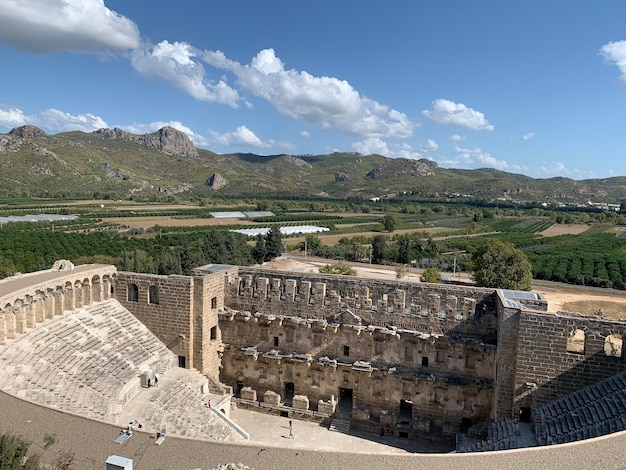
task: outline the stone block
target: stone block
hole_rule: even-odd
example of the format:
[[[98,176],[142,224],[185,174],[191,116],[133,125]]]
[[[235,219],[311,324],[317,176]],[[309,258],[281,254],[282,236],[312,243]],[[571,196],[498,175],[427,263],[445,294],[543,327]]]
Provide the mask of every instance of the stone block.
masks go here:
[[[321,400],[318,401],[318,412],[323,413],[328,415],[332,415],[335,411],[336,407],[336,403],[333,396],[332,398],[331,398],[331,399],[327,401]]]
[[[242,399],[252,401],[257,401],[257,392],[256,390],[251,388],[252,387],[243,387],[240,392],[241,398]]]
[[[281,403],[281,396],[275,392],[270,390],[269,390],[264,393],[264,404],[279,406]]]
[[[308,410],[309,408],[309,400],[308,396],[304,395],[295,395],[292,400],[292,406],[294,409],[303,410]]]

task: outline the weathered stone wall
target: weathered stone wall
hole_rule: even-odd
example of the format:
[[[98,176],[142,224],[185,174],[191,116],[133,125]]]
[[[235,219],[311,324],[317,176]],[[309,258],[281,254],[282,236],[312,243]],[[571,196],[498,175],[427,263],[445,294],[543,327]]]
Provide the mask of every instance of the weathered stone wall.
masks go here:
[[[267,391],[278,392],[283,399],[292,394],[307,396],[313,409],[319,400],[328,400],[350,390],[353,400],[352,422],[362,429],[401,428],[409,435],[426,434],[455,434],[462,424],[474,424],[490,417],[493,403],[497,329],[496,304],[498,300],[494,290],[442,285],[389,282],[334,276],[277,272],[239,267],[239,274],[230,278],[226,288],[226,305],[232,309],[220,314],[220,326],[226,346],[222,363],[221,379],[236,390],[250,386],[260,398]]]
[[[246,311],[295,316],[303,318],[328,319],[342,311],[348,310],[359,317],[363,323],[378,326],[388,326],[436,334],[456,334],[465,337],[473,337],[496,344],[497,324],[495,312],[497,297],[493,289],[472,288],[437,284],[419,284],[389,281],[367,280],[346,276],[319,275],[272,271],[250,268],[239,268],[239,275],[230,279],[225,292],[225,302],[230,308]]]
[[[474,341],[454,342],[446,338],[402,331],[341,325],[328,325],[323,322],[228,312],[219,315],[223,338],[227,344],[222,364],[221,380],[235,389],[250,387],[261,397],[268,391],[277,392],[284,401],[289,393],[307,396],[313,410],[318,401],[340,396],[343,388],[353,393],[353,421],[364,421],[380,428],[403,424],[409,434],[419,433],[457,433],[464,417],[474,424],[489,418],[492,406],[495,346]],[[411,415],[401,420],[401,401],[410,403]],[[428,359],[427,365],[422,365],[424,358]]]
[[[523,311],[518,314],[519,318],[515,371],[513,413],[517,413],[523,407],[534,408],[622,371],[626,369],[626,363],[623,353],[619,356],[606,355],[605,348],[610,349],[606,342],[612,334],[621,339],[626,335],[626,322],[563,312],[547,314],[536,312]],[[577,330],[585,332],[582,352],[568,352],[568,341]],[[504,350],[508,345],[499,343],[498,348]],[[506,354],[514,354],[511,350]]]
[[[143,323],[174,353],[185,358],[185,367],[194,368],[215,378],[219,376],[221,341],[217,313],[223,306],[224,276],[219,274],[193,277],[185,276],[164,276],[123,272],[118,272],[115,279],[115,298]],[[136,285],[136,297],[133,292]]]

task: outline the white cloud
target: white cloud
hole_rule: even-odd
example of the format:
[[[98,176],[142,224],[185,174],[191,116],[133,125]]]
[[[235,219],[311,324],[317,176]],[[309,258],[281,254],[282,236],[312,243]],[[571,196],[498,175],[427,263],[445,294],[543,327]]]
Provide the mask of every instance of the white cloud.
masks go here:
[[[306,138],[310,138],[311,135],[310,132],[304,130],[299,133],[300,137]]]
[[[205,51],[203,56],[205,61],[214,67],[232,72],[237,78],[237,82],[243,92],[269,101],[279,112],[292,118],[313,123],[325,129],[334,129],[350,135],[366,137],[386,137],[403,138],[410,137],[417,124],[411,122],[406,115],[359,94],[347,81],[325,76],[317,77],[305,71],[286,70],[283,63],[275,54],[273,48],[260,51],[247,66],[229,59],[220,51]]]
[[[523,134],[522,139],[523,140],[530,140],[534,138],[535,134],[531,132]]]
[[[78,115],[74,115],[51,108],[43,111],[35,115],[28,117],[29,124],[32,124],[52,133],[71,131],[77,130],[86,132],[90,132],[104,127],[108,127],[106,122],[100,117],[90,113]]]
[[[211,143],[224,146],[267,148],[277,147],[281,148],[294,149],[293,145],[286,142],[275,141],[272,139],[263,142],[256,134],[245,126],[239,126],[235,131],[222,134],[214,131],[210,131],[212,139]]]
[[[11,129],[12,128],[21,126],[27,123],[26,118],[22,110],[17,108],[7,107],[3,109],[0,106],[0,127]]]
[[[375,137],[352,143],[352,147],[358,152],[364,155],[377,154],[392,158],[398,158],[419,159],[424,157],[420,153],[413,150],[409,144],[403,143],[388,143],[379,138]]]
[[[65,50],[74,51],[96,51],[133,49],[138,46],[140,41],[138,28],[132,21],[107,8],[102,0],[2,0],[0,11],[0,41],[16,48],[39,54],[47,54]]]
[[[208,145],[207,139],[203,136],[196,133],[188,127],[183,124],[179,121],[155,121],[150,123],[136,123],[128,125],[120,125],[119,127],[129,132],[136,134],[145,134],[154,132],[166,126],[171,127],[185,133],[196,146],[204,146]]]
[[[455,154],[453,157],[438,159],[437,161],[441,163],[443,166],[455,168],[466,168],[468,169],[485,167],[494,168],[502,170],[509,170],[518,171],[520,168],[516,166],[511,168],[509,164],[503,160],[499,160],[488,153],[477,147],[472,149],[455,146],[454,149]]]
[[[449,137],[449,140],[454,141],[463,141],[467,138],[465,136],[457,135],[459,134],[454,134]]]
[[[451,126],[455,126],[473,130],[482,130],[493,131],[494,127],[486,120],[484,114],[471,108],[467,107],[463,104],[444,99],[437,99],[432,104],[432,109],[421,112],[431,120],[437,123]]]
[[[433,139],[428,139],[426,143],[422,145],[421,146],[421,150],[425,152],[433,152],[438,150],[439,146],[436,141],[432,140]]]
[[[45,110],[33,115],[26,115],[21,109],[15,108],[0,107],[0,127],[12,128],[28,124],[36,126],[41,128],[45,131],[52,134],[62,132],[78,130],[86,132],[90,132],[107,126],[106,122],[100,117],[90,113],[74,115],[53,108]]]
[[[204,66],[197,60],[198,51],[188,43],[163,41],[151,48],[137,49],[132,54],[131,64],[143,77],[154,78],[159,78],[167,81],[191,96],[202,101],[226,104],[234,108],[238,106],[239,97],[237,91],[220,79],[215,85],[206,80]]]
[[[621,40],[623,41],[610,42],[601,47],[600,53],[606,61],[617,66],[621,72],[620,79],[626,82],[626,40]]]

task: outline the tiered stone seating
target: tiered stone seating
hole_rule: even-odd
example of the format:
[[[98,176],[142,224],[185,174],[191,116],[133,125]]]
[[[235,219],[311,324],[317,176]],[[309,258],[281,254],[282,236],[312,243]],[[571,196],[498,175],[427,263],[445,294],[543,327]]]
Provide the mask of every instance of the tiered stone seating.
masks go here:
[[[210,398],[215,407],[219,407],[225,396],[205,394],[208,389],[207,378],[197,371],[177,368],[177,357],[162,344],[154,335],[117,301],[110,299],[46,320],[35,328],[0,346],[0,389],[17,397],[43,405],[90,418],[123,425],[128,421],[138,419],[147,430],[167,429],[167,433],[199,438],[234,441],[242,439],[246,432],[238,432],[236,426],[215,409],[209,409],[206,405]],[[159,387],[142,389],[139,375],[151,371],[160,373]]]
[[[577,441],[615,432],[626,429],[626,373],[621,373],[579,390],[571,394],[544,405],[535,411],[534,424],[538,445],[549,445]]]
[[[206,394],[201,390],[200,383],[206,383],[206,378],[194,371],[185,370],[185,375],[173,373],[175,381],[167,382],[165,387],[161,386],[164,381],[160,379],[158,390],[146,404],[137,414],[139,421],[151,429],[167,429],[168,433],[194,438],[228,441],[242,440],[243,438],[234,428],[232,424],[228,419],[224,419],[217,409],[219,405],[219,396]],[[209,398],[212,402],[212,409],[207,406]]]
[[[496,421],[490,424],[487,430],[487,439],[476,441],[469,441],[465,444],[459,445],[457,449],[457,453],[472,452],[477,452],[503,450],[515,449],[523,446],[519,434],[519,424],[511,419],[507,418],[505,419]]]
[[[139,374],[155,368],[168,370],[175,363],[176,357],[139,322],[114,299],[81,308],[69,314],[47,320],[36,328],[0,347],[0,389],[24,399],[55,408],[114,423],[121,411],[127,396],[125,392],[129,387],[139,390]]]

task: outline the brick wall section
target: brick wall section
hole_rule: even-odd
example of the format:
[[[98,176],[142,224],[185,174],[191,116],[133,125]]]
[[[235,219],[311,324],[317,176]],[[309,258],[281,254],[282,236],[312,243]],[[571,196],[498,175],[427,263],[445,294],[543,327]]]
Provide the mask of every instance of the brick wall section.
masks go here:
[[[193,302],[193,289],[194,279],[186,276],[164,276],[126,272],[118,272],[115,279],[115,298],[136,317],[171,350],[176,354],[186,358],[186,366],[190,368],[194,367],[194,356],[192,352],[195,330],[192,324],[193,319],[191,313]],[[128,300],[128,290],[131,283],[138,287],[138,298],[136,302]],[[158,304],[149,303],[149,288],[154,285],[158,290]]]
[[[597,317],[591,317],[570,313],[544,314],[537,312],[520,312],[519,317],[519,330],[515,384],[515,397],[514,412],[525,406],[533,408],[577,390],[626,369],[625,357],[609,357],[604,353],[605,337],[614,334],[626,336],[626,322],[607,320]],[[577,329],[586,331],[584,354],[567,352],[567,341],[570,333]]]
[[[492,418],[497,419],[501,419],[512,416],[514,399],[514,393],[516,378],[516,368],[518,349],[519,317],[520,313],[517,309],[504,308],[500,303],[500,310],[498,313],[498,336],[496,358],[495,388],[493,414]]]
[[[213,378],[218,379],[221,362],[222,343],[221,332],[218,326],[218,310],[224,307],[224,276],[217,273],[200,277],[194,277],[194,300],[193,304],[194,332],[194,367]]]

